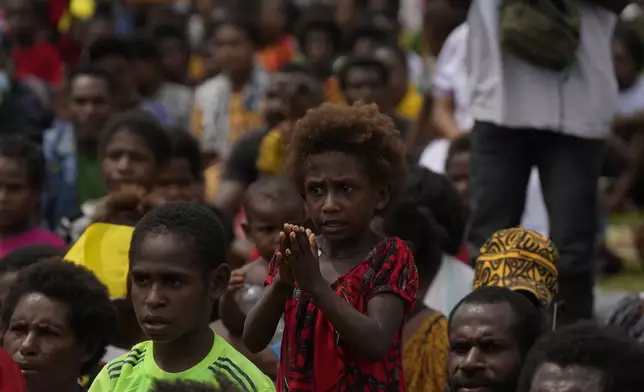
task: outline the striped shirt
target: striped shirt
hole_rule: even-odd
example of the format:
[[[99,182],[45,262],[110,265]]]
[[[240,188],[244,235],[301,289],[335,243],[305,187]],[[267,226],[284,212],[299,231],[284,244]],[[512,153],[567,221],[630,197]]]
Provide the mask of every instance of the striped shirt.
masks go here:
[[[199,363],[190,369],[177,373],[172,373],[162,370],[156,363],[153,356],[154,343],[150,341],[143,342],[135,346],[127,353],[111,361],[104,367],[96,378],[89,390],[91,392],[116,392],[149,391],[153,385],[155,380],[184,380],[216,385],[217,377],[226,377],[243,392],[264,392],[275,391],[275,387],[270,378],[262,373],[257,367],[220,337],[216,335],[212,347],[207,356]]]

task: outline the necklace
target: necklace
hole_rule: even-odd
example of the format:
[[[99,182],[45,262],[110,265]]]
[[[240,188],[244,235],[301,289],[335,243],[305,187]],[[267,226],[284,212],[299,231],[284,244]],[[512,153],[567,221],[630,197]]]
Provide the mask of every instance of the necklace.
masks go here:
[[[321,245],[319,245],[318,248],[318,256],[319,258],[322,254],[324,255],[328,258],[334,260],[342,260],[349,259],[353,258],[358,255],[364,251],[365,250],[361,249],[348,255],[339,257],[333,257],[328,253],[324,251]],[[371,254],[372,250],[368,253]]]

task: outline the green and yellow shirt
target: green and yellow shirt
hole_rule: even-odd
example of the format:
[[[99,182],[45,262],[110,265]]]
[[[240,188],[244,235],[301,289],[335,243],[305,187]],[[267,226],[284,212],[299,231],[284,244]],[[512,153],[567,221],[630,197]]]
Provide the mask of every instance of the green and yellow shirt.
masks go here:
[[[154,345],[153,341],[146,341],[135,346],[126,354],[109,362],[101,371],[90,387],[89,392],[119,392],[150,391],[155,380],[180,380],[191,381],[209,384],[216,384],[216,378],[223,376],[227,378],[244,392],[275,392],[275,387],[271,379],[260,371],[253,363],[241,354],[220,337],[216,335],[210,352],[200,363],[189,369],[178,373],[170,373],[163,370],[156,364],[153,354]]]

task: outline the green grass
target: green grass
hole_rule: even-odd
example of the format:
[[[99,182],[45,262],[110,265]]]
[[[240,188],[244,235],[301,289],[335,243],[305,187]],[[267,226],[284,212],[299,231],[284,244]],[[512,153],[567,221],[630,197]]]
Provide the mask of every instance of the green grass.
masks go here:
[[[627,271],[611,277],[601,278],[598,282],[599,288],[604,291],[617,291],[640,292],[644,291],[644,272],[640,271],[635,272],[633,271]]]

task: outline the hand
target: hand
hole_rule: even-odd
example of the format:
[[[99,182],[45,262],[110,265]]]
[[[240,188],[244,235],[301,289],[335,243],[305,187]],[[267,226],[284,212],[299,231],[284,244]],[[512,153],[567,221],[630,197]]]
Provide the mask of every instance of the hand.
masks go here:
[[[310,230],[306,230],[302,227],[297,227],[290,234],[290,239],[291,247],[285,251],[286,260],[292,269],[295,279],[298,285],[302,290],[310,292],[316,288],[319,284],[324,282],[319,266],[318,249],[315,236]]]
[[[278,264],[279,275],[280,281],[285,283],[290,286],[294,286],[294,282],[293,273],[291,268],[288,264],[286,259],[285,254],[287,250],[290,246],[289,235],[293,230],[294,226],[289,224],[284,224],[284,231],[280,232],[279,237],[280,241],[280,245],[278,250],[276,253],[276,260]]]
[[[236,269],[231,272],[231,276],[227,290],[229,292],[232,294],[236,292],[243,287],[246,281],[246,271],[242,269]]]

